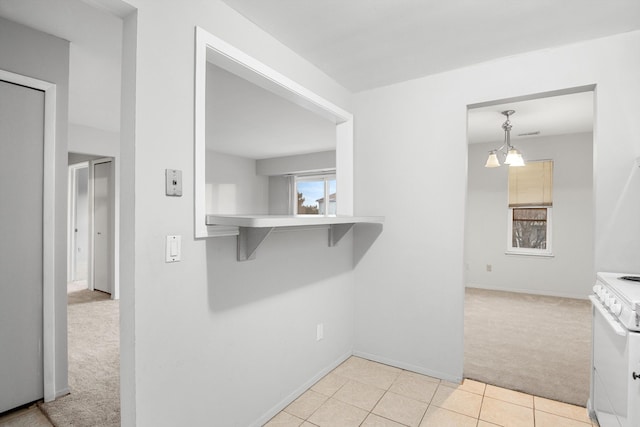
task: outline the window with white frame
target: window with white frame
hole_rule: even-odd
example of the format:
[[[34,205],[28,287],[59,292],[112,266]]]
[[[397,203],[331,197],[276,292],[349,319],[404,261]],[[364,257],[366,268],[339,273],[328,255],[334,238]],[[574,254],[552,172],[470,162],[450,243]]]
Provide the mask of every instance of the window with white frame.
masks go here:
[[[509,167],[509,209],[508,232],[507,253],[531,255],[552,256],[552,212],[553,160],[543,160],[541,161],[530,161],[523,167]]]
[[[336,177],[335,173],[318,175],[296,176],[294,180],[294,214],[301,215],[326,215],[324,216],[336,215],[337,198],[336,197]]]

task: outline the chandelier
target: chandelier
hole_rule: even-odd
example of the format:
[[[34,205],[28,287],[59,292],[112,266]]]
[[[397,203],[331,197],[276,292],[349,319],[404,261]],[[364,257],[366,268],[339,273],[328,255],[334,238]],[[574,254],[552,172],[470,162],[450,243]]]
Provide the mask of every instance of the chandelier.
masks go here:
[[[502,146],[496,149],[490,151],[485,167],[490,168],[500,167],[500,162],[498,158],[499,152],[504,158],[504,164],[511,166],[524,166],[525,164],[521,153],[511,144],[510,133],[512,126],[509,117],[516,112],[513,110],[507,110],[500,112],[506,117],[506,121],[502,124],[502,128],[504,131],[504,142]]]

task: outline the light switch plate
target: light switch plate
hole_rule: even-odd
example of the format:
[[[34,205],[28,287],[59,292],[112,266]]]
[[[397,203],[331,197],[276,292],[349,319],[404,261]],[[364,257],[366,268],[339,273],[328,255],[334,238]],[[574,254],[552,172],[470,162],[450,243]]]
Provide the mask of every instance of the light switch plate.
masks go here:
[[[175,196],[179,197],[182,196],[182,170],[167,169],[165,170],[166,182],[166,196]]]
[[[174,235],[172,236],[166,236],[166,262],[168,263],[177,262],[181,260],[181,235]]]

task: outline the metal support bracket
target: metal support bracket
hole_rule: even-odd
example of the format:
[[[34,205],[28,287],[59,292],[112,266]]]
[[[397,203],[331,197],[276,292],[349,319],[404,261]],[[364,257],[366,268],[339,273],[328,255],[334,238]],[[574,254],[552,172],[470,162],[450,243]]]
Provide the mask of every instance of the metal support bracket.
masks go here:
[[[345,236],[347,232],[353,228],[354,223],[345,223],[343,224],[331,224],[329,230],[329,246],[332,247],[336,246],[341,239]]]
[[[273,231],[274,227],[263,227],[259,228],[249,227],[239,227],[239,233],[237,237],[237,261],[244,261],[255,259],[255,252],[269,234]]]

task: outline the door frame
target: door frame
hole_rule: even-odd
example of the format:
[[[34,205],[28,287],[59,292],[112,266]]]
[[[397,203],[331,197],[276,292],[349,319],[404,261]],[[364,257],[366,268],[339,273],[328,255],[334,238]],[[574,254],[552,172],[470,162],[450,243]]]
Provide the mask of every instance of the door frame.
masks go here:
[[[68,260],[67,267],[68,271],[67,276],[68,280],[73,280],[74,278],[76,263],[75,241],[76,237],[74,230],[76,221],[77,189],[77,173],[79,169],[87,168],[89,171],[89,162],[85,161],[68,166],[68,222]],[[87,198],[89,198],[89,190],[87,186]],[[87,259],[90,260],[90,251],[87,255]],[[89,267],[87,264],[87,274],[89,273],[88,269]],[[89,211],[86,215],[90,215]],[[89,279],[87,276],[87,283]]]
[[[194,235],[196,239],[209,237],[237,235],[237,231],[233,231],[226,227],[207,226],[205,222],[206,211],[206,155],[206,85],[207,63],[213,64],[308,110],[336,124],[336,170],[338,191],[340,195],[340,202],[338,206],[338,215],[353,215],[353,153],[354,123],[353,114],[343,109],[237,48],[196,25],[195,32],[195,51],[194,158]]]
[[[117,232],[115,228],[116,224],[115,218],[116,208],[116,197],[115,176],[116,160],[112,157],[104,157],[95,159],[89,161],[89,178],[88,193],[90,209],[89,218],[90,223],[89,228],[89,247],[88,286],[89,290],[94,290],[95,252],[95,207],[94,184],[94,169],[97,164],[107,163],[111,163],[109,178],[109,190],[110,194],[109,201],[109,212],[110,232],[108,237],[111,243],[110,258],[108,268],[111,273],[109,288],[111,292],[111,299],[119,299],[119,287],[116,278],[118,271],[116,267],[116,237]]]
[[[55,192],[56,174],[55,162],[56,146],[56,84],[14,73],[6,71],[0,69],[0,79],[12,83],[44,92],[44,122],[43,197],[43,341],[43,354],[44,398],[46,402],[54,400],[56,396],[55,381],[56,375],[55,368],[56,364],[55,345],[55,297],[54,293],[55,267],[55,204],[56,196]]]

